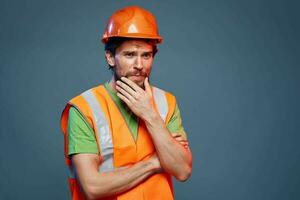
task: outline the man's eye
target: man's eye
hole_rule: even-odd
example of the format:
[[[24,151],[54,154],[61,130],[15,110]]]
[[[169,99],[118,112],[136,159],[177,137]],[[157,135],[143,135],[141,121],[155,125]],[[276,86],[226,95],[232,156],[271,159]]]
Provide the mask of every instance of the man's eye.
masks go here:
[[[144,54],[143,57],[147,59],[151,57],[151,54]]]
[[[128,57],[133,57],[134,55],[134,53],[126,53],[125,56]]]

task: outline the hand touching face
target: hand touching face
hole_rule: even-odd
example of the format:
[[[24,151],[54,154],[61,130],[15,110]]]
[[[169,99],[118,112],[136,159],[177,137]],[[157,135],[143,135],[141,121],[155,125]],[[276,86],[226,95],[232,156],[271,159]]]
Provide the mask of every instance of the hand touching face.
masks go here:
[[[122,77],[121,80],[116,82],[116,88],[118,97],[127,104],[127,106],[131,109],[134,114],[143,119],[145,119],[149,116],[155,112],[155,110],[152,96],[153,96],[151,88],[148,79],[148,77],[146,77],[144,82],[145,90],[143,89],[134,82],[128,78]]]

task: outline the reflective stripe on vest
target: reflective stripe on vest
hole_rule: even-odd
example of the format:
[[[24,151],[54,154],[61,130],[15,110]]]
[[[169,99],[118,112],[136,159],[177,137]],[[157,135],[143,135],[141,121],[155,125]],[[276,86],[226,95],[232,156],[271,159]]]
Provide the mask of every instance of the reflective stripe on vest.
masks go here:
[[[94,95],[91,89],[82,94],[82,95],[89,105],[92,111],[92,114],[96,123],[95,125],[98,133],[100,151],[102,158],[102,163],[99,169],[99,171],[104,172],[110,171],[114,169],[114,165],[113,164],[114,162],[112,137],[108,123],[105,117],[105,115],[98,101]]]
[[[165,94],[166,93],[162,90],[158,88],[154,87],[153,88],[153,93],[155,100],[155,102],[157,106],[158,111],[163,120],[166,121],[166,119],[168,111],[168,105],[167,100]]]
[[[94,95],[91,89],[81,94],[88,104],[91,109],[93,117],[95,121],[95,127],[98,133],[100,151],[102,158],[102,163],[98,170],[101,172],[106,172],[110,171],[114,169],[114,157],[112,137],[110,130],[109,125],[105,117],[105,115],[98,101]],[[158,111],[163,120],[166,121],[168,110],[168,105],[166,97],[164,91],[153,86],[153,94]],[[73,165],[68,167],[69,174],[69,178],[76,178],[76,171]]]

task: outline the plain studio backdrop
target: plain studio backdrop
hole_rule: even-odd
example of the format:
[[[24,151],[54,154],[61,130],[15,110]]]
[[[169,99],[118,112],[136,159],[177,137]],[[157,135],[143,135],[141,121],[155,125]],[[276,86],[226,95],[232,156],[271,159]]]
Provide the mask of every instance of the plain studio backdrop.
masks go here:
[[[58,1],[30,0],[18,1],[0,0],[0,99],[1,103],[0,126],[0,199],[70,199],[63,153],[63,139],[59,124],[61,111],[70,98],[109,79],[111,75],[105,62],[103,48],[100,40],[109,16],[116,10],[129,5],[139,5],[151,11],[157,18],[160,32],[164,40],[154,61],[151,79],[151,83],[176,95],[193,154],[193,172],[191,177],[186,183],[174,182],[176,199],[231,200],[257,200],[276,199],[300,200],[300,157],[299,140],[300,111],[299,107],[300,97],[299,90],[300,82],[299,1],[236,0],[218,1],[213,0],[197,1],[92,1],[62,0]]]

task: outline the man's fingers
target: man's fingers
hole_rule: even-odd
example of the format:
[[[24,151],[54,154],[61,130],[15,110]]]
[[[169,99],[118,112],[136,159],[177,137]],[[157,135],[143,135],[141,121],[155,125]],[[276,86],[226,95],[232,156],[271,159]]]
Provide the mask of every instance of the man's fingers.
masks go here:
[[[142,90],[138,85],[129,79],[125,77],[121,77],[121,80],[130,86],[134,91],[139,92]]]
[[[176,133],[172,133],[175,134],[171,136],[181,145],[186,149],[188,149],[189,148],[189,144],[187,140],[183,138],[180,134]]]
[[[185,145],[189,145],[189,143],[187,142],[180,142],[180,144]]]
[[[177,141],[188,141],[185,139],[180,135],[176,135],[172,137]]]
[[[130,93],[117,85],[116,86],[117,91],[118,89],[118,93],[120,93],[124,96],[129,100],[133,102],[135,101],[133,100],[135,100],[131,94],[128,94]]]
[[[125,96],[118,92],[117,95],[121,100],[125,102],[128,106],[131,105],[131,101],[130,103],[129,98],[128,100]]]
[[[176,138],[177,137],[181,137],[181,134],[177,133],[172,133],[172,137]]]
[[[145,89],[148,94],[152,94],[151,88],[149,83],[149,79],[150,78],[146,77],[144,83]]]
[[[188,141],[184,140],[180,140],[182,141],[178,141],[179,143],[184,144],[188,144]]]
[[[116,84],[117,82],[116,89],[118,85],[119,87],[120,88],[121,88],[127,92],[132,96],[135,97],[136,93],[131,87],[121,81],[117,81]]]
[[[181,142],[186,142],[188,141],[182,138],[183,137],[179,137],[175,138],[176,141]]]

